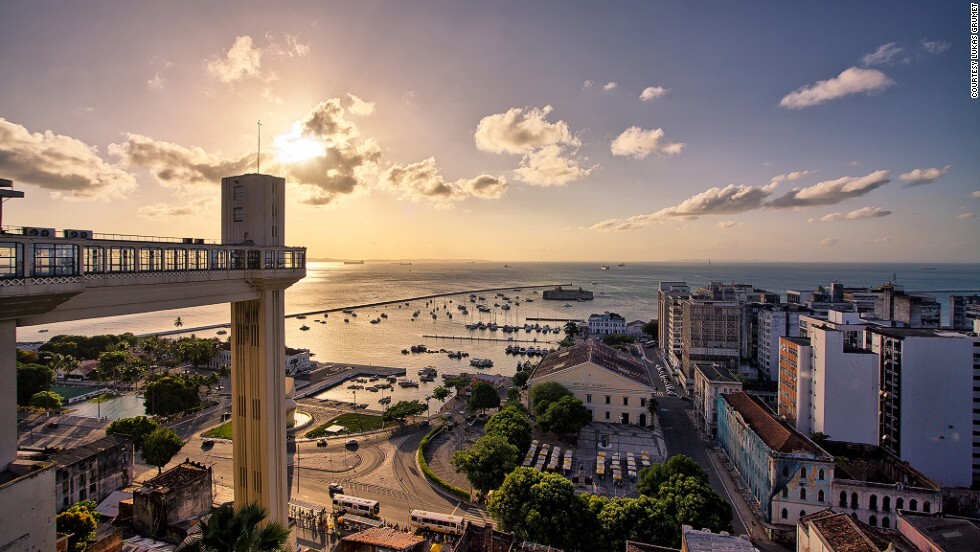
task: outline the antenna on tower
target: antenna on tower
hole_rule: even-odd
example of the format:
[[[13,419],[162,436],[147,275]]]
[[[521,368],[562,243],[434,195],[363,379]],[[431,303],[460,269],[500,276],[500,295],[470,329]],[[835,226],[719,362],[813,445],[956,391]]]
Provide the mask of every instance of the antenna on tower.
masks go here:
[[[257,124],[258,128],[258,147],[256,163],[256,173],[260,174],[261,147],[261,120],[258,120]]]

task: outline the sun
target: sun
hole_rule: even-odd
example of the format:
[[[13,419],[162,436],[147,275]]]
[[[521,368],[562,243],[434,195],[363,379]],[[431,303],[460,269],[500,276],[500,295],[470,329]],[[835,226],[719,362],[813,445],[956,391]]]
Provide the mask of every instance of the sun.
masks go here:
[[[275,154],[278,161],[285,163],[300,163],[324,155],[325,151],[323,144],[315,139],[305,136],[295,130],[276,137],[274,140]]]

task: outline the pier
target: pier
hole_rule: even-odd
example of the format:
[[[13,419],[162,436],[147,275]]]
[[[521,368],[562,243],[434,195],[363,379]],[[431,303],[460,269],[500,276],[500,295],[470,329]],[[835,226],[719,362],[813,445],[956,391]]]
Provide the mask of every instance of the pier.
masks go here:
[[[538,343],[559,343],[555,340],[539,339],[496,338],[479,337],[465,336],[457,336],[453,335],[449,336],[441,335],[422,335],[423,338],[428,339],[460,340],[469,341],[509,342]]]
[[[377,376],[381,377],[394,376],[406,376],[406,368],[400,368],[342,363],[320,363],[320,367],[310,373],[310,384],[303,387],[296,395],[297,399],[304,398],[330,389],[350,379],[362,376]],[[318,381],[312,381],[316,377]]]
[[[586,321],[583,319],[567,318],[548,318],[530,317],[526,317],[526,321],[533,321],[556,322],[572,322],[583,323]]]

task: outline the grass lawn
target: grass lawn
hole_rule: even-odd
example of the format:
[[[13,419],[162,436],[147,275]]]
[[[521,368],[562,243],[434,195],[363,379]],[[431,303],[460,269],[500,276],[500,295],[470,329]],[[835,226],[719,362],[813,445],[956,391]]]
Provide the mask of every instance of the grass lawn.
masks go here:
[[[66,400],[91,392],[97,390],[97,388],[91,387],[81,387],[57,385],[52,385],[51,390],[52,391],[59,394]]]
[[[210,438],[215,438],[232,439],[232,421],[227,422],[209,430],[202,435],[203,437]]]
[[[334,425],[341,425],[347,428],[349,433],[357,433],[382,428],[382,420],[381,416],[356,413],[346,413],[335,417],[325,423],[310,431],[306,435],[307,438],[316,438],[326,436],[326,428]]]

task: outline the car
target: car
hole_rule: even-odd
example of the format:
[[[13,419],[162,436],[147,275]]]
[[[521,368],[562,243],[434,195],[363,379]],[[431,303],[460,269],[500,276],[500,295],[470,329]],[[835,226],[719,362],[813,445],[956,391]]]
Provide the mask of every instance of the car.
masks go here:
[[[202,449],[206,449],[210,448],[214,446],[215,442],[213,439],[205,439],[202,443],[201,447]]]
[[[359,446],[358,445],[358,441],[355,439],[350,439],[346,442],[346,446],[351,448]]]
[[[333,482],[328,485],[328,492],[331,497],[335,494],[344,494],[344,487],[339,483]]]
[[[321,439],[317,441],[317,445],[315,445],[319,448],[327,447],[328,445],[327,441],[325,439]]]

